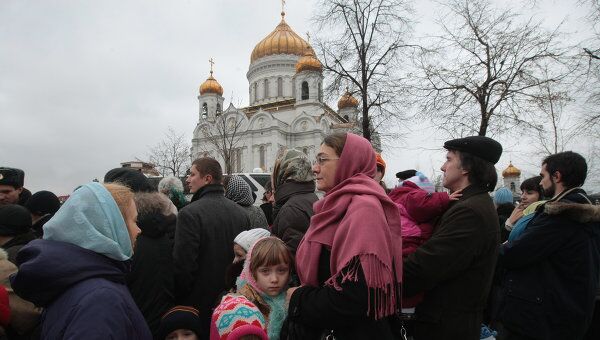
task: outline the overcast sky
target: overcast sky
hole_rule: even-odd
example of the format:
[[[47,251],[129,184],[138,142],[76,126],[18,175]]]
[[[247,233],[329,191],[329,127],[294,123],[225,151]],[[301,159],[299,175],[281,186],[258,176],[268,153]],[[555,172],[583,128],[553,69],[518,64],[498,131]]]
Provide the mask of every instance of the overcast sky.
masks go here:
[[[106,172],[121,162],[147,157],[149,147],[159,142],[170,126],[190,139],[198,118],[198,88],[208,75],[210,57],[216,61],[214,75],[223,87],[226,107],[232,102],[238,107],[248,105],[248,85],[246,77],[252,48],[280,22],[281,2],[277,0],[159,1],[139,0],[65,1],[1,0],[0,5],[0,165],[22,168],[26,173],[26,187],[33,191],[50,190],[60,195],[69,193],[77,186],[96,178],[101,180]],[[441,148],[444,138],[434,134],[432,129],[417,128],[400,144],[383,152],[389,166],[386,178],[390,184],[396,171],[417,167],[429,174],[443,163],[444,153]],[[574,7],[574,1],[550,1],[533,10],[552,24],[566,18],[566,24],[574,33],[586,10]],[[315,35],[309,20],[314,10],[314,0],[287,0],[286,21],[301,36],[308,31]],[[497,167],[504,169],[510,159],[525,172],[523,178],[538,173],[538,161],[520,155],[518,141],[503,141],[507,150]],[[417,37],[430,30],[434,6],[426,1],[419,1],[415,18],[420,24],[415,28]]]

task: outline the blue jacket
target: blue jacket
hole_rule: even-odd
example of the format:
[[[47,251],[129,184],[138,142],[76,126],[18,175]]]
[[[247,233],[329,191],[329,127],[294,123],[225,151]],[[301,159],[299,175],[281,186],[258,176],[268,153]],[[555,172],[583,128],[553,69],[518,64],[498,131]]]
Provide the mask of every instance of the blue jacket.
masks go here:
[[[46,339],[152,339],[148,326],[125,285],[125,274],[129,269],[130,261],[118,261],[69,243],[49,240],[34,240],[21,249],[16,258],[21,270],[11,277],[12,287],[19,296],[45,308],[42,318],[41,338]]]

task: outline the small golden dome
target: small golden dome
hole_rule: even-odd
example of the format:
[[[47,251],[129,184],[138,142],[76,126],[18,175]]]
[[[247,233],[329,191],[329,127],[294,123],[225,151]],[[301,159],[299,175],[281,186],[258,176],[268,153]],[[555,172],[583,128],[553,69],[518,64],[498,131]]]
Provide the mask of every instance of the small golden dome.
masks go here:
[[[312,51],[312,48],[306,41],[296,34],[284,20],[284,14],[282,11],[282,20],[273,31],[256,45],[251,54],[251,63],[260,58],[271,55],[282,54],[292,54],[300,56],[303,56],[307,48]]]
[[[221,97],[223,93],[223,89],[222,87],[212,75],[213,72],[211,70],[210,75],[204,83],[202,83],[199,90],[201,95],[203,95],[207,93],[214,93],[220,95]]]
[[[354,97],[353,97],[351,93],[346,88],[346,93],[342,96],[338,102],[338,109],[349,108],[356,108],[358,105],[358,100]]]
[[[322,65],[316,57],[313,52],[311,48],[307,48],[305,54],[300,58],[296,64],[295,69],[296,67],[296,73],[307,70],[310,71],[315,71],[322,72]]]
[[[505,177],[518,177],[521,175],[521,171],[517,168],[512,165],[512,162],[510,162],[508,167],[502,172],[502,176]]]

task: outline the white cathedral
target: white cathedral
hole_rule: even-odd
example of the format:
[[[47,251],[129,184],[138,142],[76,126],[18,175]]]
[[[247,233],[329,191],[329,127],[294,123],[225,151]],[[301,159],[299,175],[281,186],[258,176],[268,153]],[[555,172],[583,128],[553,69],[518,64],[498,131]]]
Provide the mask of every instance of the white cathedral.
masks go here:
[[[311,160],[315,157],[324,136],[330,132],[356,130],[359,111],[358,100],[347,91],[338,102],[338,111],[335,111],[323,102],[322,90],[323,86],[322,66],[309,43],[296,34],[284,20],[285,13],[281,12],[281,21],[274,30],[256,45],[251,54],[249,69],[246,75],[249,83],[249,107],[237,108],[230,104],[227,109],[223,108],[223,88],[213,76],[212,65],[209,78],[200,86],[198,99],[199,103],[199,119],[193,134],[191,153],[192,159],[207,156],[217,159],[225,169],[225,162],[222,150],[231,150],[230,163],[232,172],[251,172],[258,168],[270,173],[278,152],[285,148],[298,148],[308,155]]]

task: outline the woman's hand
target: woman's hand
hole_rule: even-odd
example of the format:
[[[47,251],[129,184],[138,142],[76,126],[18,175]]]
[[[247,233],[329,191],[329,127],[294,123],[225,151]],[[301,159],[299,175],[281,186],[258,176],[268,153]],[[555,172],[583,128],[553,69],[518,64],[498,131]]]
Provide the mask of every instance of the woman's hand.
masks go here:
[[[522,216],[523,218],[523,212],[524,208],[523,204],[519,204],[513,211],[509,217],[508,220],[509,221],[511,225],[514,225]]]
[[[453,193],[449,195],[449,199],[452,201],[456,201],[459,200],[460,197],[462,197],[462,189],[460,189],[453,192]]]

